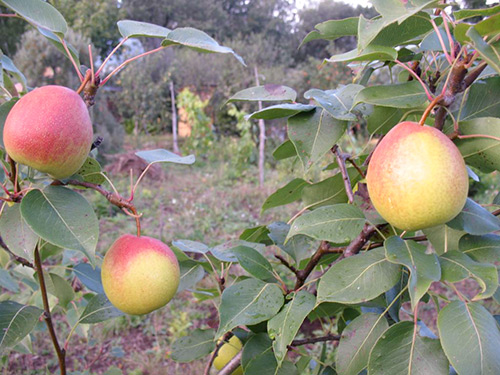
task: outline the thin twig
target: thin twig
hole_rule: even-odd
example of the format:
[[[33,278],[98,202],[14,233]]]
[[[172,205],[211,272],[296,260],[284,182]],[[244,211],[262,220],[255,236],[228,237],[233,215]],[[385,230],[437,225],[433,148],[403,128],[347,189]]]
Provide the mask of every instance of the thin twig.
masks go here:
[[[35,268],[33,264],[31,262],[24,258],[17,255],[12,252],[4,241],[0,235],[0,247],[1,247],[16,261],[26,267],[32,268],[33,269]]]
[[[100,73],[103,69],[109,60],[113,55],[128,39],[128,37],[124,37],[119,43],[111,52],[105,59],[95,74],[95,76],[99,76]]]
[[[292,265],[283,257],[281,255],[275,254],[275,258],[276,258],[286,267],[296,275],[299,271]]]
[[[436,33],[439,41],[444,53],[447,60],[450,65],[451,65],[453,61],[448,53],[448,52],[441,34],[434,20],[432,19],[430,19],[430,21],[434,30]]]
[[[129,63],[136,60],[140,58],[159,51],[164,49],[167,47],[161,46],[157,48],[143,53],[133,57],[125,61],[116,68],[101,82],[101,86],[103,86],[113,75],[119,71]]]
[[[218,374],[219,375],[228,375],[232,374],[234,370],[235,370],[240,366],[242,355],[243,350],[240,350],[226,365]]]
[[[44,308],[44,318],[54,347],[58,358],[60,371],[60,375],[66,375],[66,368],[65,357],[66,353],[65,349],[61,349],[57,338],[52,320],[48,298],[40,255],[37,244],[34,253],[35,263],[40,285],[40,289]]]
[[[431,113],[432,109],[442,100],[443,96],[442,94],[435,97],[432,101],[427,107],[422,116],[419,122],[419,125],[423,126],[425,123],[425,121],[430,113]]]
[[[74,68],[75,69],[80,80],[80,82],[83,81],[84,78],[79,69],[71,53],[70,52],[68,47],[64,39],[60,37],[59,39],[65,50]]]
[[[87,182],[75,180],[69,180],[65,183],[69,185],[80,186],[92,189],[98,192],[102,195],[112,204],[118,207],[124,211],[127,215],[134,217],[136,221],[137,231],[137,235],[140,236],[141,232],[140,219],[141,215],[139,215],[133,203],[129,201],[117,193],[115,192],[111,192],[105,189],[100,185],[98,185]],[[51,184],[56,185],[63,185],[63,183],[59,181],[55,181]]]
[[[427,87],[420,77],[411,69],[405,64],[396,59],[394,61],[399,65],[405,69],[410,72],[410,74],[416,78],[422,86],[427,96],[428,100],[432,101],[433,100],[433,96],[432,95],[429,91]]]
[[[364,172],[363,171],[351,157],[349,157],[345,160],[347,161],[356,169],[362,178],[366,178],[366,176]]]
[[[345,158],[340,154],[338,145],[334,145],[331,150],[332,152],[335,156],[341,172],[342,177],[344,182],[345,188],[349,203],[352,204],[354,200],[354,193],[353,193],[349,175],[348,175],[345,163]]]
[[[301,339],[293,340],[289,347],[293,347],[305,345],[313,343],[321,342],[334,341],[338,341],[340,340],[342,336],[333,334],[329,334],[324,336],[318,337],[314,337],[305,339]]]
[[[210,370],[217,355],[220,349],[226,342],[231,334],[232,333],[228,332],[223,337],[217,344],[215,349],[212,353],[208,362],[205,368],[203,375],[208,375],[210,374]]]

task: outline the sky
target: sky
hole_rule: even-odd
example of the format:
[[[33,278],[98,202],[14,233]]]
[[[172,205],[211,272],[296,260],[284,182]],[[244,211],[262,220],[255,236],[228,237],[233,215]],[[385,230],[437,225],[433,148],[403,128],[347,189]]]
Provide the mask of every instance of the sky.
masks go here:
[[[296,4],[298,9],[301,9],[307,6],[309,6],[315,3],[317,3],[321,0],[296,0]],[[347,3],[352,6],[362,5],[363,6],[368,6],[369,4],[369,0],[344,0],[340,2],[342,2]],[[335,0],[339,3],[340,1]]]

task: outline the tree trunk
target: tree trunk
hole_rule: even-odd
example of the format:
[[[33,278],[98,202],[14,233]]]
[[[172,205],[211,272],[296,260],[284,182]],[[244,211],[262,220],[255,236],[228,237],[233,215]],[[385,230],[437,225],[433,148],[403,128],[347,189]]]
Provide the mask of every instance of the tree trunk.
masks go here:
[[[173,152],[179,154],[178,140],[177,135],[178,134],[177,127],[177,114],[175,100],[175,94],[173,81],[170,81],[170,88],[172,107],[172,122],[173,144]]]
[[[264,176],[265,154],[265,123],[263,119],[258,119],[259,133],[259,156],[258,160],[259,178],[259,185],[261,188],[264,184]],[[257,66],[254,66],[254,70],[256,83],[257,86],[260,86]],[[262,102],[258,100],[258,105],[259,111],[262,110]]]

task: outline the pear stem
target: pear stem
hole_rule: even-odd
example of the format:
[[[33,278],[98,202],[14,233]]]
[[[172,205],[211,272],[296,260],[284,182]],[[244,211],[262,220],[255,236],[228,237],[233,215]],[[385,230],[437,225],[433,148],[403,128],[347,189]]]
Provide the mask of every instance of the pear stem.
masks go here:
[[[419,125],[423,126],[425,123],[425,121],[431,112],[434,107],[442,100],[443,96],[442,94],[440,95],[439,95],[433,99],[424,112],[419,122]]]

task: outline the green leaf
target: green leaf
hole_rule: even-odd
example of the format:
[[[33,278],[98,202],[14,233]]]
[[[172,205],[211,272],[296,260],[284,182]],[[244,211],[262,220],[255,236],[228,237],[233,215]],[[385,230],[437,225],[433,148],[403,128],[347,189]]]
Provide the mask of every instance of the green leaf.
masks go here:
[[[182,240],[176,240],[172,242],[172,245],[184,252],[190,252],[194,253],[203,254],[207,253],[210,249],[208,246],[200,242],[188,240],[180,239]]]
[[[183,164],[190,165],[195,162],[195,155],[190,155],[182,157],[174,153],[167,150],[161,149],[155,149],[157,150],[141,151],[135,153],[135,154],[150,164],[162,162],[169,162],[179,164]]]
[[[272,351],[272,342],[264,332],[251,337],[243,348],[241,364],[244,370],[244,375],[299,375],[299,374],[296,368],[291,362],[284,361],[279,368],[276,358]]]
[[[268,84],[266,85],[253,87],[239,91],[227,100],[226,104],[233,102],[240,101],[284,101],[295,102],[297,94],[292,88],[286,86],[275,84]]]
[[[357,94],[354,100],[354,105],[361,103],[365,103],[387,107],[400,108],[416,108],[425,104],[427,100],[427,97],[422,87],[418,81],[411,81],[406,83],[392,85],[376,86],[366,87]]]
[[[180,338],[175,341],[172,346],[172,352],[171,356],[174,361],[183,363],[190,362],[194,360],[202,358],[211,353],[215,349],[214,332],[212,329],[207,330],[195,329],[192,334]]]
[[[464,9],[458,10],[453,13],[453,15],[456,21],[473,17],[480,16],[491,16],[499,13],[500,11],[500,5],[496,5],[498,6],[488,8],[472,9]]]
[[[370,134],[385,134],[396,125],[401,122],[402,119],[405,114],[405,111],[397,108],[386,107],[380,106],[375,106],[373,112],[368,116],[367,121],[367,128]]]
[[[232,54],[242,65],[246,65],[241,57],[234,52],[231,48],[221,45],[207,34],[204,32],[194,28],[188,27],[173,29],[162,42],[162,46],[177,45],[182,45],[190,48],[198,52]]]
[[[253,325],[269,319],[277,313],[282,306],[284,302],[283,292],[277,284],[268,283],[255,279],[246,279],[231,286],[224,290],[219,310],[220,322],[216,337],[220,337],[226,332],[239,325]]]
[[[375,60],[386,61],[392,61],[396,59],[398,54],[395,48],[376,45],[371,45],[364,48],[361,52],[357,49],[352,50],[341,54],[334,55],[324,61],[331,62],[341,62],[364,61],[371,61]]]
[[[380,336],[389,326],[383,315],[371,313],[367,313],[359,316],[352,321],[344,330],[340,339],[336,355],[336,366],[337,370],[340,375],[357,375],[367,366],[370,352]]]
[[[434,31],[428,34],[423,40],[420,45],[419,50],[423,52],[430,51],[443,51],[443,49],[439,37],[440,36],[447,50],[446,50],[449,54],[449,49],[450,43],[446,29],[442,26],[438,28],[439,32],[439,35]]]
[[[279,189],[268,197],[264,203],[262,207],[262,213],[268,209],[289,204],[296,201],[300,199],[302,194],[303,189],[309,184],[302,179],[296,178],[283,187]]]
[[[488,234],[482,236],[466,235],[460,239],[459,246],[459,250],[465,254],[471,257],[475,260],[482,263],[491,263],[500,266],[500,235]]]
[[[288,351],[287,347],[291,344],[303,322],[307,315],[311,312],[315,305],[315,296],[305,290],[301,290],[285,305],[281,312],[268,321],[268,330],[270,338],[274,339],[273,344],[274,353],[279,366],[284,360]]]
[[[425,229],[423,231],[432,245],[436,253],[440,255],[449,251],[458,250],[458,246],[460,238],[467,232],[460,230],[456,230],[452,228],[445,224]]]
[[[325,302],[320,304],[316,304],[316,306],[311,312],[308,316],[308,320],[312,322],[318,319],[325,317],[331,317],[337,315],[344,310],[345,306],[341,304],[335,303]]]
[[[487,234],[494,231],[500,230],[500,219],[492,214],[484,208],[469,198],[467,198],[466,204],[461,212],[453,219],[446,224],[455,230],[461,230],[474,235],[480,235]]]
[[[252,248],[244,246],[239,246],[231,250],[237,257],[241,267],[247,271],[248,273],[256,278],[266,281],[275,281],[275,278],[271,264],[267,260],[267,259],[258,252]]]
[[[440,345],[440,341],[417,335],[413,341],[414,329],[413,322],[403,321],[392,326],[384,332],[371,351],[368,366],[368,371],[370,375],[385,375],[389,374],[394,375],[449,375],[449,363]]]
[[[353,36],[357,35],[359,18],[357,17],[352,17],[339,20],[331,20],[317,24],[315,27],[316,30],[312,31],[305,37],[300,46],[310,41],[319,39],[332,40],[345,36]]]
[[[481,288],[481,292],[473,300],[485,299],[493,296],[498,287],[499,280],[498,277],[498,272],[495,266],[489,263],[478,263],[465,254],[459,251],[451,251],[440,256],[440,261],[442,269],[442,279],[453,283],[458,282],[467,278],[471,277],[475,279]]]
[[[67,24],[63,16],[53,6],[46,2],[41,0],[0,0],[4,5],[11,9],[27,21],[37,26],[51,31],[63,37],[67,30]]]
[[[64,308],[66,308],[69,303],[75,298],[75,294],[73,288],[65,279],[58,275],[53,273],[48,273],[51,280],[51,285],[54,290],[48,290],[51,294],[58,298],[58,304]]]
[[[18,293],[19,291],[19,287],[18,283],[11,275],[8,270],[0,268],[0,286],[14,293]]]
[[[289,138],[294,144],[298,155],[301,160],[305,170],[307,170],[316,162],[326,154],[340,138],[345,132],[347,125],[345,121],[341,121],[333,118],[324,110],[318,108],[309,112],[302,112],[288,119],[288,134]]]
[[[408,288],[411,300],[412,310],[414,310],[420,300],[428,290],[432,282],[441,280],[441,268],[436,254],[426,254],[426,246],[417,243],[413,241],[405,241],[397,236],[392,236],[385,241],[384,244],[387,259],[392,263],[404,265],[409,270],[410,274],[408,282]]]
[[[326,240],[335,243],[348,243],[360,233],[365,223],[365,218],[362,211],[358,208],[352,205],[346,204],[338,204],[334,205],[321,207],[310,212],[305,213],[297,218],[293,223],[287,237],[287,240],[298,234],[303,234],[318,240]]]
[[[274,222],[267,226],[270,232],[269,236],[276,245],[283,250],[293,258],[297,264],[307,256],[309,250],[311,249],[313,241],[308,237],[303,235],[297,235],[285,242],[287,236],[290,230],[290,225],[283,222]]]
[[[489,173],[495,170],[500,170],[500,142],[494,139],[483,137],[473,137],[475,138],[459,139],[454,141],[462,154],[467,164],[477,168],[483,172]],[[462,135],[489,135],[495,137],[500,138],[500,118],[487,117],[485,118],[476,118],[466,121],[462,121],[458,124]]]
[[[248,116],[249,119],[261,119],[268,120],[272,119],[288,117],[292,116],[301,112],[307,112],[312,110],[316,108],[316,106],[297,103],[287,103],[283,104],[280,104],[268,107],[261,110],[255,112]]]
[[[34,233],[21,215],[20,204],[15,204],[11,206],[4,205],[3,211],[0,217],[0,235],[5,243],[13,253],[30,261],[33,262],[34,256],[34,249],[39,239],[38,235]]]
[[[418,12],[418,13],[408,18],[402,22],[396,22],[384,27],[378,35],[373,40],[367,48],[373,45],[392,47],[398,47],[405,44],[418,44],[418,42],[428,31],[432,29],[432,26],[429,15],[425,12]]]
[[[483,60],[487,62],[491,67],[495,69],[497,73],[500,73],[500,45],[497,43],[493,43],[489,44],[483,40],[483,38],[474,27],[470,27],[466,34],[472,42],[472,44]]]
[[[85,309],[79,318],[79,322],[83,324],[90,324],[97,323],[117,317],[125,315],[124,313],[114,307],[108,299],[104,294],[96,294],[88,303]]]
[[[267,246],[273,244],[273,241],[268,237],[269,232],[268,228],[264,225],[260,225],[262,226],[257,226],[252,228],[248,228],[243,231],[239,238],[241,240],[249,242],[261,243]]]
[[[38,321],[43,311],[36,307],[23,305],[13,301],[4,301],[0,303],[0,351],[2,351],[6,348],[12,347],[21,341],[24,337],[30,333]]]
[[[297,156],[297,152],[293,143],[291,140],[287,140],[279,146],[274,150],[272,155],[275,160],[283,160],[292,157]]]
[[[83,178],[83,181],[98,185],[103,184],[106,180],[102,173],[102,169],[100,163],[95,159],[89,156],[85,161],[81,168],[75,173]]]
[[[401,273],[401,267],[390,262],[386,259],[384,249],[380,248],[357,255],[349,257],[335,264],[321,277],[318,288],[317,303],[324,302],[338,302],[350,304],[362,303],[373,299],[393,287],[399,280]]]
[[[497,267],[499,282],[500,284],[500,236],[491,234],[480,236],[466,235],[460,239],[459,250],[479,263],[489,263],[493,264]],[[498,288],[493,296],[498,302],[500,295],[500,288]]]
[[[362,14],[360,17],[358,31],[358,48],[363,49],[374,41],[377,36],[388,26],[396,22],[400,25],[410,17],[425,9],[434,7],[437,3],[437,0],[416,0],[405,2],[398,0],[372,0],[372,4],[379,13],[380,13],[381,17],[376,17],[370,20],[365,19]],[[405,38],[401,39],[396,39],[399,45]],[[413,36],[407,36],[407,38],[413,39]]]
[[[500,96],[497,95],[500,89],[500,76],[495,76],[490,78],[485,78],[477,81],[467,90],[469,91],[465,105],[460,113],[459,118],[460,122],[474,118],[481,117],[500,117]]]
[[[364,88],[364,86],[356,84],[350,84],[334,90],[326,90],[326,91],[315,89],[311,89],[304,93],[304,97],[307,99],[313,99],[334,118],[338,120],[355,121],[357,118],[355,114],[351,112],[352,103],[356,94]]]
[[[121,20],[117,22],[117,24],[120,33],[124,38],[139,37],[143,37],[166,38],[171,31],[170,29],[154,24],[149,23],[130,20]]]
[[[262,253],[265,247],[264,245],[258,243],[254,243],[240,240],[232,240],[216,246],[210,249],[210,252],[218,259],[225,262],[238,262],[236,255],[231,251],[240,246],[246,246],[254,249]]]
[[[37,30],[52,44],[65,56],[68,57],[66,50],[61,40],[58,35],[49,30],[37,26]],[[64,40],[65,43],[77,66],[80,66],[79,53],[71,44]],[[26,88],[26,84],[24,87]]]
[[[198,264],[193,261],[185,261],[179,263],[180,269],[180,280],[178,288],[176,294],[186,289],[189,289],[193,287],[200,281],[205,277],[205,271],[202,265]]]
[[[23,90],[27,91],[27,82],[25,77],[22,73],[15,65],[11,59],[5,55],[0,56],[0,60],[2,64],[3,69],[7,71],[11,74],[16,77],[16,78],[23,86]]]
[[[5,102],[0,105],[0,146],[4,148],[3,139],[3,130],[6,118],[10,111],[17,101],[18,100],[11,100],[6,102]],[[1,61],[0,59],[0,63],[1,65]]]
[[[98,220],[88,201],[79,194],[69,189],[58,186],[49,186],[41,190],[36,189],[28,192],[21,202],[21,215],[34,232],[47,241],[53,244],[67,249],[81,251],[89,258],[90,262],[94,264],[95,252],[99,231]]]
[[[89,263],[80,263],[73,267],[72,271],[78,278],[86,288],[98,294],[104,294],[104,291],[101,278],[101,271],[99,267],[93,268]]]
[[[483,306],[478,303],[465,303],[461,301],[453,301],[445,307],[439,312],[437,324],[443,349],[452,365],[459,374],[476,375],[496,375],[500,373],[500,334],[498,326],[494,318]]]
[[[346,203],[348,200],[343,178],[341,173],[337,173],[337,174],[324,180],[314,184],[307,184],[302,191],[302,199],[305,205],[310,208],[316,208],[321,206],[332,205],[342,203]],[[351,184],[353,188],[361,177],[355,168],[348,168],[347,171]]]

